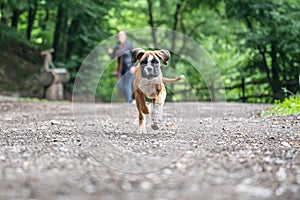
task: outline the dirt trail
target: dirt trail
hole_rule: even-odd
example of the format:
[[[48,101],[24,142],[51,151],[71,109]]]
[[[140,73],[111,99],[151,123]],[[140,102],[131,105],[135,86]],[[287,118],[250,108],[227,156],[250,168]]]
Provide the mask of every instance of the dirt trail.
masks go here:
[[[134,105],[122,104],[75,104],[73,108],[71,103],[27,102],[0,102],[0,199],[144,199],[256,199],[300,199],[300,156],[299,152],[300,142],[300,116],[270,117],[261,117],[257,114],[270,105],[227,103],[166,103],[164,118],[160,131],[154,131],[148,126],[147,134],[137,134],[137,113]]]

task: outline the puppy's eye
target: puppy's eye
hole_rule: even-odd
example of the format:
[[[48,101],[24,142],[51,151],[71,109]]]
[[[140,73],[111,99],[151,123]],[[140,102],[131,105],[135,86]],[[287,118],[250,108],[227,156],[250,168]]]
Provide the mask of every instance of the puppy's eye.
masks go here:
[[[153,64],[158,64],[160,62],[156,59],[154,59],[150,62]]]
[[[141,65],[143,65],[147,64],[148,61],[146,60],[142,60],[141,63]]]

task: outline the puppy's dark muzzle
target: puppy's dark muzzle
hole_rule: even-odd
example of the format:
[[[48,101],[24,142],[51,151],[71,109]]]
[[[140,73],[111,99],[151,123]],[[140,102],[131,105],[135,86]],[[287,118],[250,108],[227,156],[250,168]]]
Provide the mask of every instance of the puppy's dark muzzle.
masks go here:
[[[142,77],[145,78],[151,79],[159,76],[159,70],[153,67],[146,67],[142,69]]]

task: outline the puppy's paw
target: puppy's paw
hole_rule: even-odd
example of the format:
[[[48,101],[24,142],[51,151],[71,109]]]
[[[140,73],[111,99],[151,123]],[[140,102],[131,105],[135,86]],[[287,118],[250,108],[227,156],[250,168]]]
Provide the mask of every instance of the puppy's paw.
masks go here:
[[[153,130],[158,130],[159,128],[158,124],[156,123],[152,125],[151,126]]]

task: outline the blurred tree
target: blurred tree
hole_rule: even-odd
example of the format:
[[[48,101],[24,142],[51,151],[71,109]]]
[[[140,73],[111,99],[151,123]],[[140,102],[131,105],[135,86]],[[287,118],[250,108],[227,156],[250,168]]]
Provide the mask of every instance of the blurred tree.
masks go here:
[[[253,72],[257,69],[264,72],[272,90],[274,99],[283,99],[284,96],[282,90],[283,83],[294,82],[298,79],[300,63],[300,36],[300,4],[295,0],[279,1],[281,0],[267,0],[263,1],[249,0],[244,0],[240,1],[234,0],[226,3],[226,8],[228,17],[240,20],[242,23],[240,28],[235,31],[241,41],[245,41],[245,43],[240,42],[240,48],[251,48],[251,57],[247,67]],[[288,89],[294,92],[298,89],[297,88],[291,85]],[[246,28],[242,28],[244,24]]]
[[[27,15],[28,20],[27,25],[27,29],[26,36],[29,41],[31,37],[31,33],[33,28],[34,22],[36,15],[38,7],[38,1],[36,0],[28,0],[28,17]]]
[[[274,98],[283,98],[281,87],[286,86],[291,92],[296,92],[298,88],[296,82],[299,74],[300,50],[299,0],[268,0],[264,1],[248,0],[234,0],[230,1],[216,0],[159,0],[131,1],[119,0],[115,1],[105,0],[93,0],[89,1],[81,0],[62,1],[58,0],[28,0],[24,1],[12,0],[0,0],[0,22],[7,27],[11,27],[21,34],[16,34],[8,28],[0,30],[25,42],[26,38],[40,49],[55,48],[55,58],[54,62],[56,66],[66,68],[71,72],[73,81],[83,60],[94,47],[101,41],[116,33],[121,29],[125,30],[143,27],[161,27],[180,32],[199,42],[208,52],[219,68],[224,79],[225,85],[229,87],[240,84],[244,80],[248,81],[267,80],[269,84],[257,84],[244,91],[249,97],[255,93],[266,95],[272,94]],[[178,55],[172,55],[170,66],[186,75],[191,86],[184,86],[186,90],[194,89],[202,99],[209,98],[209,91],[202,89],[214,83],[205,83],[203,77],[188,63]],[[171,53],[176,48],[184,47],[193,53],[192,47],[184,46],[186,41],[178,41],[175,34],[170,36],[164,36],[173,38],[170,48]],[[238,99],[243,89],[236,87],[228,92],[228,98]],[[162,40],[163,36],[158,36],[154,28],[152,34],[153,47],[157,47]],[[109,79],[104,87],[111,87],[115,80],[109,73],[105,76]],[[97,97],[102,98],[107,95],[98,90]],[[141,36],[132,35],[138,42],[142,41]],[[168,99],[173,99],[171,94]]]

